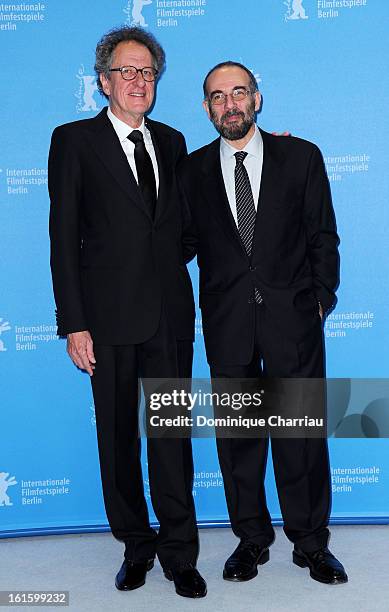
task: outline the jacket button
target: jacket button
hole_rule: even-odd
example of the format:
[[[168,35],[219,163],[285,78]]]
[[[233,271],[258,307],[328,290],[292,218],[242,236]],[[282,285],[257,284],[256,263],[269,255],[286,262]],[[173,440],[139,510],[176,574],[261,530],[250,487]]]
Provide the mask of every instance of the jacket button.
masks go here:
[[[250,271],[255,271],[256,270],[256,266],[250,266]]]

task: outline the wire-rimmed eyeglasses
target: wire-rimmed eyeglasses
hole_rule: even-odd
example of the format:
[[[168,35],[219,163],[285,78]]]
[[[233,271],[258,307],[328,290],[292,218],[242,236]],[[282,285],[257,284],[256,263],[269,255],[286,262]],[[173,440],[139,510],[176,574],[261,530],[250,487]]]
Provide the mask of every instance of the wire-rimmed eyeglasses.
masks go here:
[[[244,99],[249,95],[252,94],[251,90],[247,88],[243,87],[235,87],[231,93],[225,93],[221,91],[216,91],[211,93],[208,99],[211,105],[224,105],[229,95],[233,101],[240,101]]]

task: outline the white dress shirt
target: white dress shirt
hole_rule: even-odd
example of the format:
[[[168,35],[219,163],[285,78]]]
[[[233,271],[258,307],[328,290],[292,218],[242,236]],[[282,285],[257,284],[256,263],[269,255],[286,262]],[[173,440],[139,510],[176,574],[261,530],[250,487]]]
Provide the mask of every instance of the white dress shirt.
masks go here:
[[[247,154],[244,163],[249,178],[254,200],[255,209],[257,210],[259,197],[263,160],[263,142],[261,134],[257,126],[255,126],[255,131],[253,136],[243,149]],[[220,157],[223,177],[228,199],[232,214],[237,225],[237,217],[235,193],[235,177],[234,173],[236,164],[236,159],[233,155],[239,151],[233,147],[223,138],[221,138],[220,145]]]
[[[143,119],[140,128],[132,128],[114,115],[110,108],[108,108],[107,115],[110,120],[117,135],[124,152],[126,154],[127,160],[137,182],[139,183],[138,178],[134,155],[135,145],[126,137],[135,129],[136,129],[142,132],[146,149],[151,158],[155,177],[157,194],[158,194],[159,180],[158,166],[154,148],[149,130],[146,127]]]

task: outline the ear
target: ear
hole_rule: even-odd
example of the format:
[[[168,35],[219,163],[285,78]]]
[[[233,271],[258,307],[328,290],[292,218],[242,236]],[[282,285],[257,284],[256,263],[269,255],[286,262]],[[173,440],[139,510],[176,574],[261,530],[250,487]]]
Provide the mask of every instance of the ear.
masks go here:
[[[262,99],[261,95],[259,91],[256,91],[254,96],[255,102],[255,111],[258,111],[260,107],[261,103],[261,99]]]
[[[108,96],[110,96],[111,90],[110,84],[110,80],[108,79],[104,73],[99,73],[100,80],[103,88],[104,93]]]
[[[202,104],[204,109],[206,112],[208,116],[208,118],[210,118],[210,114],[209,103],[207,99],[205,99]]]

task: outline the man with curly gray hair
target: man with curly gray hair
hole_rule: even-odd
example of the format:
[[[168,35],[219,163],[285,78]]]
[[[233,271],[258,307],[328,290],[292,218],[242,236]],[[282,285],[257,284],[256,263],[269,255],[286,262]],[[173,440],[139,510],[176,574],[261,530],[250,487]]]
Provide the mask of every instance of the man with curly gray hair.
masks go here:
[[[151,499],[160,527],[158,535],[150,526],[143,487],[138,430],[138,379],[174,378],[187,379],[191,377],[194,331],[194,305],[191,283],[184,261],[189,234],[176,179],[176,168],[187,154],[183,135],[170,127],[145,117],[153,105],[156,83],[164,68],[165,56],[163,49],[151,34],[138,27],[123,27],[109,31],[97,44],[95,67],[100,91],[110,102],[96,117],[59,126],[53,133],[49,158],[51,264],[59,335],[66,336],[68,353],[76,366],[90,374],[95,404],[99,453],[105,508],[113,535],[125,543],[124,561],[114,583],[119,590],[132,590],[142,586],[157,554],[167,578],[174,581],[176,592],[184,597],[204,597],[207,586],[196,569],[198,538],[192,493],[193,465],[190,439],[149,438],[147,448]]]

